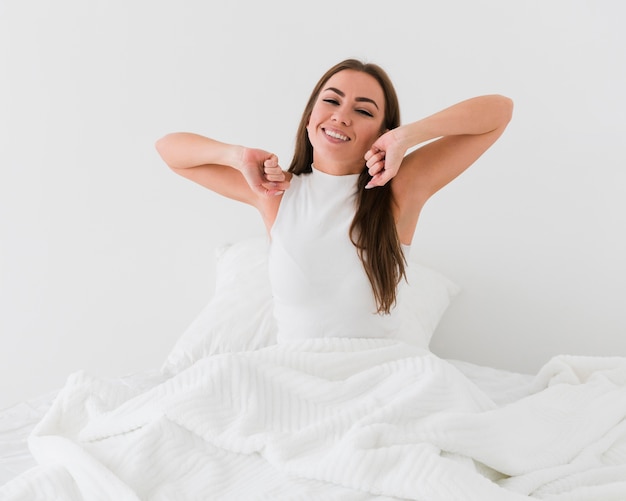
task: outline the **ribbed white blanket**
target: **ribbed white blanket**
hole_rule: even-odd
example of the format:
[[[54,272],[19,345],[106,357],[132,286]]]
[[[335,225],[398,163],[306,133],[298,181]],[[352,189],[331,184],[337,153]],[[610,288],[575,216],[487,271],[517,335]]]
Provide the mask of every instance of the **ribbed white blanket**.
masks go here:
[[[557,357],[536,376],[532,394],[500,407],[451,364],[401,342],[379,339],[320,339],[274,346],[257,351],[211,356],[152,389],[140,392],[79,373],[72,375],[49,412],[30,437],[30,448],[40,464],[0,489],[1,500],[130,500],[321,500],[517,501],[525,499],[547,499],[553,501],[605,501],[626,500],[626,359]]]

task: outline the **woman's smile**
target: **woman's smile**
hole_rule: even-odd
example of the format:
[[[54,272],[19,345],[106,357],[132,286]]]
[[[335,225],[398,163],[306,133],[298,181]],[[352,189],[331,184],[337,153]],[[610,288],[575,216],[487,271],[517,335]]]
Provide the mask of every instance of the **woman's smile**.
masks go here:
[[[327,136],[333,140],[335,140],[339,142],[345,142],[350,141],[350,138],[336,129],[326,128],[323,127],[322,129],[326,135]]]

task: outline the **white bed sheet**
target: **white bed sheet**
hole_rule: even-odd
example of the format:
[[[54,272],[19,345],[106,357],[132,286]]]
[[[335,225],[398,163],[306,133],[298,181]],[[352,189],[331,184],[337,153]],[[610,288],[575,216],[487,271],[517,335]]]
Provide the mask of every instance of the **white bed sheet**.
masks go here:
[[[27,441],[29,434],[50,408],[59,390],[55,390],[4,409],[0,411],[0,487],[6,483],[32,467],[36,466],[36,462],[28,448]],[[515,401],[528,394],[534,376],[492,368],[458,360],[448,360],[489,396],[496,404],[503,404]],[[147,389],[164,381],[165,376],[156,371],[132,374],[118,379],[123,383],[137,389]]]
[[[0,487],[37,464],[29,450],[27,443],[28,437],[35,426],[50,408],[59,390],[54,390],[4,409],[0,411]],[[138,390],[151,388],[166,379],[159,371],[149,371],[147,372],[137,373],[121,377],[116,380]]]
[[[426,350],[389,339],[323,338],[205,357],[187,369],[162,381],[138,378],[140,383],[98,379],[84,372],[73,373],[29,436],[28,443],[38,464],[0,487],[0,499],[10,501],[180,500],[184,499],[324,501],[520,501],[527,499],[558,501],[624,501],[626,497],[626,358],[558,356],[549,361],[536,375],[526,376],[438,358]],[[24,434],[27,427],[13,426]]]

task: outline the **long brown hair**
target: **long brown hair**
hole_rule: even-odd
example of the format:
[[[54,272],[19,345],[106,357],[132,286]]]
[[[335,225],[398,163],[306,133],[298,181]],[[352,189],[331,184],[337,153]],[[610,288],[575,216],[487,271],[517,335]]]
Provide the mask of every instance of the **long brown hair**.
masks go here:
[[[357,209],[350,228],[350,237],[357,250],[371,285],[379,313],[389,313],[396,301],[397,286],[405,274],[406,261],[397,232],[392,210],[392,198],[390,182],[382,187],[366,190],[365,185],[371,180],[364,162],[364,167],[358,179],[357,187]],[[385,110],[381,133],[400,126],[400,113],[397,95],[392,83],[386,72],[380,66],[370,63],[364,63],[355,59],[347,59],[330,68],[322,77],[314,88],[303,113],[297,132],[294,155],[288,171],[298,175],[312,172],[313,148],[308,138],[307,127],[314,105],[325,83],[338,72],[349,69],[365,73],[375,78],[382,88],[385,99]]]

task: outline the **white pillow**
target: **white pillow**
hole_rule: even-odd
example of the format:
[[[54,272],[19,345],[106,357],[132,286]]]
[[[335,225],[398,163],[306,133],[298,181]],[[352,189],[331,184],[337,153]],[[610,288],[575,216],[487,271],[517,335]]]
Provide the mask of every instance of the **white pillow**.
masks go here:
[[[276,325],[273,313],[273,303],[268,274],[268,239],[264,237],[252,237],[231,245],[222,246],[216,250],[216,283],[213,297],[176,343],[162,367],[164,373],[173,375],[189,367],[198,360],[210,355],[218,353],[255,350],[276,343]],[[402,303],[397,306],[404,310],[403,324],[398,337],[420,346],[427,346],[434,331],[452,298],[460,289],[456,284],[440,273],[410,259],[407,274],[408,283]]]
[[[452,298],[460,292],[460,287],[444,275],[420,263],[409,256],[407,259],[408,265],[406,269],[406,282],[402,282],[399,286],[404,287],[396,308],[401,312],[402,324],[396,337],[408,343],[423,347],[428,347],[433,334],[443,315],[450,304]]]

